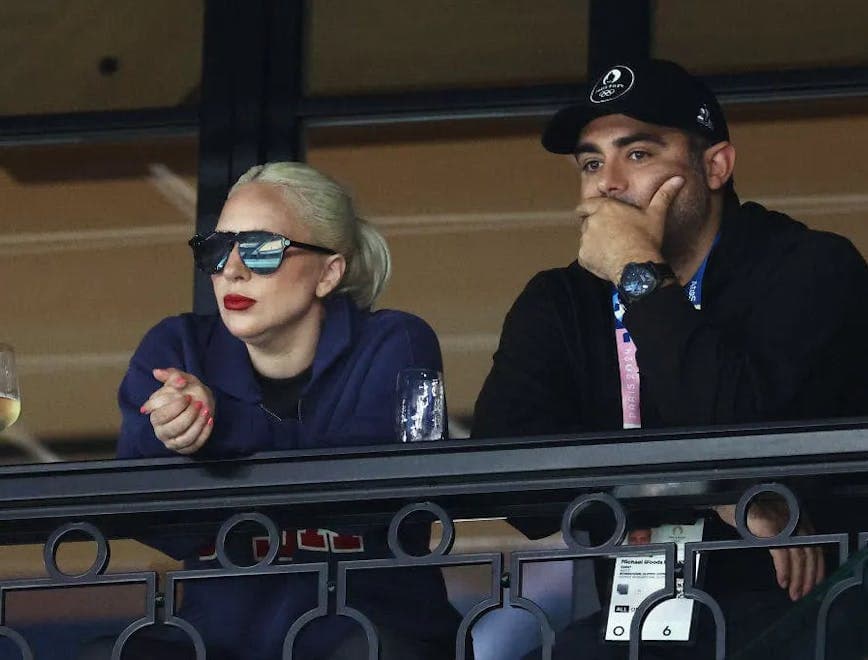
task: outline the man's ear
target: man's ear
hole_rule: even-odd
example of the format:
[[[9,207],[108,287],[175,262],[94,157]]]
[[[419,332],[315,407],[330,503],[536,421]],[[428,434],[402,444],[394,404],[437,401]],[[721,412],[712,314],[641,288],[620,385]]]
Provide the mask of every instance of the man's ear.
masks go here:
[[[330,294],[339,284],[343,276],[346,269],[346,261],[343,255],[339,254],[327,256],[324,262],[319,282],[317,283],[316,294],[319,298],[324,298]]]
[[[712,190],[718,190],[724,187],[732,176],[734,168],[736,155],[734,146],[729,141],[723,141],[713,145],[706,150],[704,154],[704,160],[706,172],[707,185]]]

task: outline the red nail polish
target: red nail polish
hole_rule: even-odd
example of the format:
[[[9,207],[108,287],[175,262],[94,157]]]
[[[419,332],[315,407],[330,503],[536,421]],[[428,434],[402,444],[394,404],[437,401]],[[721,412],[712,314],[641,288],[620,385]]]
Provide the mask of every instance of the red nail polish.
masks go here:
[[[146,407],[143,405],[140,409],[140,413],[145,414],[147,411]]]
[[[197,411],[202,409],[203,405],[204,405],[202,401],[198,401],[197,399],[193,404]]]
[[[185,395],[184,397],[185,399],[185,401],[188,405],[192,400],[192,396],[190,395]]]
[[[207,408],[203,408],[201,414],[204,417],[209,416],[209,412]]]
[[[212,426],[213,424],[213,417],[209,417],[209,418],[206,424],[209,426]]]

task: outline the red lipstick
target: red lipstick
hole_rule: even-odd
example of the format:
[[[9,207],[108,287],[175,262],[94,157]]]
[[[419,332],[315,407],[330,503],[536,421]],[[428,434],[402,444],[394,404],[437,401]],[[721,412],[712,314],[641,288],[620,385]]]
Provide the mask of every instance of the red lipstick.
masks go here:
[[[238,294],[230,294],[223,297],[224,309],[234,311],[242,311],[247,309],[254,305],[257,301]]]

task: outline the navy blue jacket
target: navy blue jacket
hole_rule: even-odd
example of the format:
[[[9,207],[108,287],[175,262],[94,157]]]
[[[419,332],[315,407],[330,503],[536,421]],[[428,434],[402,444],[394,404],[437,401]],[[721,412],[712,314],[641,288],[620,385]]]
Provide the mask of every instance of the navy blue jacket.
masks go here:
[[[211,389],[215,398],[214,432],[196,458],[224,458],[268,451],[395,442],[393,424],[398,370],[409,367],[443,369],[439,347],[434,331],[420,318],[399,311],[360,311],[348,297],[340,295],[327,299],[325,319],[313,363],[311,379],[300,394],[300,420],[280,420],[261,407],[261,393],[244,343],[230,334],[218,316],[186,314],[165,319],[147,333],[133,357],[118,394],[123,420],[117,455],[121,458],[175,456],[155,436],[148,417],[138,409],[161,384],[152,375],[152,369],[174,367],[193,374]],[[292,622],[316,604],[314,581],[284,575],[187,582],[180,616],[194,625],[208,646],[209,656],[257,660],[281,657],[282,642]],[[413,569],[396,576],[394,570],[360,571],[350,590],[350,603],[377,623],[417,638],[454,640],[459,616],[448,604],[442,577],[438,569]],[[299,658],[317,657],[338,643],[347,629],[348,619],[338,618],[300,638],[295,647]],[[187,568],[218,568],[217,561],[202,559],[188,540],[175,539],[152,542],[168,553],[187,562]],[[363,550],[341,559],[364,559],[387,555],[384,528],[363,530]],[[294,547],[292,562],[325,561],[329,554]],[[412,544],[427,547],[428,529],[414,537]]]

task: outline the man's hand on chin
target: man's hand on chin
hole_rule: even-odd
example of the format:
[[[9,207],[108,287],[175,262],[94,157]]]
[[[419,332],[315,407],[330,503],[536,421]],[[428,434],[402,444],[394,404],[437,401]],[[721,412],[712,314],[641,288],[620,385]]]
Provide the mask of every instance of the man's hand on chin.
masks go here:
[[[575,209],[579,220],[579,245],[577,258],[580,265],[601,278],[617,284],[627,263],[634,262],[662,262],[661,248],[666,217],[673,200],[686,181],[680,176],[673,176],[665,181],[654,194],[647,208],[643,209],[610,197],[598,197],[585,201]]]

